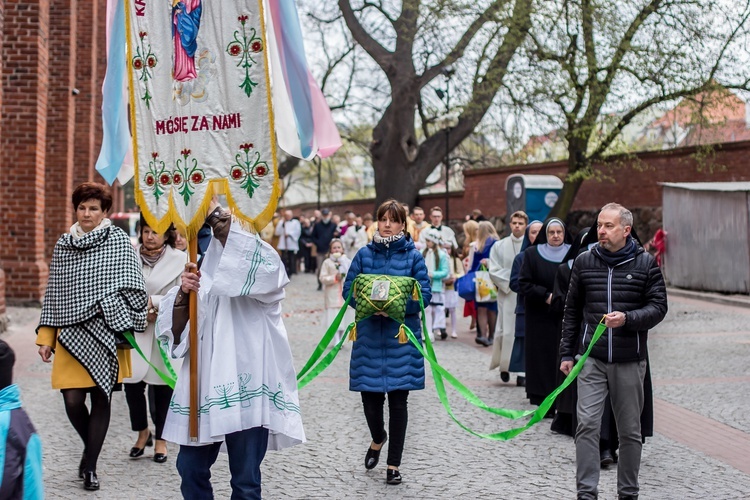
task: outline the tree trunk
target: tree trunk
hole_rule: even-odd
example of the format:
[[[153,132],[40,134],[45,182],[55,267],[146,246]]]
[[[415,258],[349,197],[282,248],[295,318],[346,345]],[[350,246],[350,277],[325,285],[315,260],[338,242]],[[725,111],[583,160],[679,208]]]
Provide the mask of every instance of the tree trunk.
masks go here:
[[[556,217],[564,221],[571,209],[577,194],[583,182],[583,179],[579,179],[571,181],[566,179],[559,197],[555,205],[551,211],[548,217]]]
[[[581,151],[585,151],[585,142],[582,147],[573,140],[569,139],[568,158],[568,175],[565,180],[559,198],[547,217],[556,217],[565,221],[571,209],[584,178],[581,174],[588,165],[587,160]]]
[[[413,177],[414,167],[408,168],[404,166],[404,157],[400,149],[391,149],[383,155],[377,158],[373,157],[373,164],[376,194],[375,203],[376,208],[384,201],[390,198],[394,198],[400,202],[409,204],[410,208],[414,206],[421,186]]]

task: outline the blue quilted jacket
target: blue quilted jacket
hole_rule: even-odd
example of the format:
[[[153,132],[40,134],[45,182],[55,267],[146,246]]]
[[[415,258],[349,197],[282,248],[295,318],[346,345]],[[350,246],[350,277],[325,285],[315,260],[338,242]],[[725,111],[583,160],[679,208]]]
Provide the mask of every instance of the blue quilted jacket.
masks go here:
[[[399,344],[397,337],[400,324],[392,319],[377,315],[361,320],[357,325],[357,339],[354,343],[350,363],[350,391],[387,393],[396,390],[423,390],[425,381],[424,360],[415,346],[410,343]],[[389,249],[382,244],[372,242],[358,251],[351,264],[343,288],[343,295],[345,299],[353,282],[358,274],[381,274],[397,276],[411,276],[419,281],[425,305],[429,304],[431,297],[430,281],[425,263],[421,254],[415,247],[408,234],[402,239],[390,244]],[[418,301],[408,300],[405,323],[421,341],[420,307]],[[351,307],[355,305],[352,299]]]

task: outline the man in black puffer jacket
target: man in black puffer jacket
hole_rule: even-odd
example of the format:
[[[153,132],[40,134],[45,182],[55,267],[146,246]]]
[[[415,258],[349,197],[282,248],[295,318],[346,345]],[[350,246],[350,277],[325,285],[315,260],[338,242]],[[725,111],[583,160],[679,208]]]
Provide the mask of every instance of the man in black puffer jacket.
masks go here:
[[[578,377],[578,424],[576,436],[577,487],[579,499],[596,499],[600,468],[599,437],[602,412],[608,392],[617,424],[620,446],[620,455],[618,467],[618,499],[637,499],[639,493],[638,478],[642,446],[640,417],[644,402],[643,382],[646,371],[648,331],[662,321],[667,311],[666,288],[662,274],[653,257],[642,249],[630,235],[633,219],[631,212],[620,205],[612,203],[603,207],[598,217],[597,227],[598,245],[578,257],[573,264],[565,307],[560,348],[561,370],[567,375],[573,367],[575,357],[588,347],[598,323],[604,318],[607,329],[594,346]]]

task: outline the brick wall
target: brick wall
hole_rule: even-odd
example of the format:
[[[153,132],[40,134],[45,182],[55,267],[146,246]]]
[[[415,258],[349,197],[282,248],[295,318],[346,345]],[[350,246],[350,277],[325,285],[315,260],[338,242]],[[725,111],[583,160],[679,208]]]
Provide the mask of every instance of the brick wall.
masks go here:
[[[597,166],[602,174],[601,179],[594,179],[584,182],[573,206],[574,211],[596,210],[608,202],[618,202],[628,207],[660,207],[662,203],[662,190],[659,182],[699,182],[750,181],[750,141],[720,144],[703,164],[694,157],[700,153],[696,148],[684,148],[663,152],[640,153],[633,158],[625,158],[613,165]],[[506,209],[505,182],[508,176],[518,173],[529,175],[538,174],[565,176],[566,162],[555,162],[542,164],[515,166],[468,171],[464,172],[464,191],[450,193],[450,220],[461,220],[473,210],[479,208],[486,217],[505,216]],[[374,208],[374,199],[324,204],[339,214],[351,209],[356,213],[372,212]],[[445,194],[439,193],[419,197],[418,205],[427,210],[435,205],[445,209]],[[293,207],[296,213],[311,214],[315,207],[314,202]]]
[[[75,113],[75,97],[72,90],[76,85],[77,53],[76,34],[77,24],[76,20],[77,0],[56,0],[50,4],[50,38],[55,41],[50,46],[49,78],[55,84],[50,87],[47,111],[47,139],[45,231],[45,259],[51,259],[53,248],[60,234],[68,229],[73,222],[73,211],[70,201],[73,189]]]
[[[101,87],[98,83],[97,55],[99,17],[106,17],[103,9],[100,14],[99,10],[102,0],[86,0],[85,5],[77,11],[77,33],[76,40],[78,56],[76,66],[76,86],[80,93],[76,96],[75,115],[74,162],[74,186],[94,179],[94,165],[98,151],[95,151],[95,138],[97,111],[96,106],[97,100],[96,95],[101,92]]]
[[[2,77],[0,88],[0,148],[4,158],[12,158],[12,171],[8,164],[0,165],[5,176],[0,184],[0,209],[4,215],[4,223],[0,229],[0,266],[5,272],[0,271],[0,329],[6,303],[36,303],[42,298],[48,274],[48,262],[57,239],[75,221],[70,199],[74,186],[85,181],[103,179],[93,172],[101,141],[101,88],[106,67],[106,0],[31,0],[0,0],[0,73]],[[72,95],[72,88],[80,90],[77,96]]]
[[[5,275],[0,261],[0,334],[5,330],[7,322],[5,296]],[[2,110],[2,85],[3,63],[4,56],[3,51],[3,37],[4,15],[4,0],[0,0],[0,113]],[[0,213],[7,213],[5,208],[3,199],[0,197]],[[3,164],[2,155],[0,155],[0,172],[3,172]],[[0,137],[2,137],[2,121],[0,118]]]
[[[662,205],[662,190],[659,182],[699,182],[744,181],[750,180],[750,166],[747,159],[750,152],[750,141],[718,145],[703,165],[695,157],[701,153],[693,147],[667,151],[642,153],[633,158],[625,158],[610,166],[597,166],[603,175],[601,180],[592,179],[583,183],[572,210],[590,210],[599,208],[609,202],[617,202],[629,207],[657,207]],[[488,216],[505,215],[505,179],[514,173],[556,175],[562,178],[566,172],[566,162],[544,164],[469,171],[465,173],[465,188],[462,199],[451,204],[452,219],[458,214],[467,214],[478,207]]]
[[[45,260],[44,233],[45,179],[48,70],[49,0],[5,0],[4,11],[2,87],[3,87],[1,148],[4,158],[12,159],[12,165],[6,165],[4,182],[0,183],[0,199],[3,199],[3,223],[0,227],[0,256],[5,275],[6,296],[21,301],[35,302],[41,299],[46,283],[48,268]]]

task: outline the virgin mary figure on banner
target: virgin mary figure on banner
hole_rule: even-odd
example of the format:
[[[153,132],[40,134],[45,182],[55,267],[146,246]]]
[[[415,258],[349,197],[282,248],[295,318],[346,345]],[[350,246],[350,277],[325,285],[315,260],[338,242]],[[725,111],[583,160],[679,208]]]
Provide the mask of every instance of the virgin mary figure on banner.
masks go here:
[[[193,80],[197,76],[194,59],[197,48],[197,37],[200,26],[202,7],[202,0],[173,0],[172,13],[172,35],[174,43],[174,68],[173,77],[175,81],[182,82]]]

